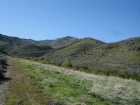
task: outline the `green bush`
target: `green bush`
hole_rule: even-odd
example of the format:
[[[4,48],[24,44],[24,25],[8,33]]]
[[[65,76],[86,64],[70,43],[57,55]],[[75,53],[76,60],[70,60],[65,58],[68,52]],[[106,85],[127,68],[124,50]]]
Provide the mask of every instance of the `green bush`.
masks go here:
[[[82,70],[87,70],[90,69],[86,66],[80,66],[79,68]]]
[[[67,60],[69,59],[65,59],[65,60],[62,64],[61,66],[64,67],[70,67],[71,69],[72,65],[70,61]]]

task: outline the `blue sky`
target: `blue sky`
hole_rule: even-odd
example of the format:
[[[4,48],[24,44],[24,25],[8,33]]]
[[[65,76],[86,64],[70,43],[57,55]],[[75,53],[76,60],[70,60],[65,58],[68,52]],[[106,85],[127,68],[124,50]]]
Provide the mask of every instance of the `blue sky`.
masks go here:
[[[129,38],[140,36],[140,0],[0,0],[0,33],[6,35],[10,36],[14,36],[22,38],[38,40],[53,39],[59,38],[67,36],[72,36],[78,38],[90,37],[106,42],[114,42],[122,40]]]

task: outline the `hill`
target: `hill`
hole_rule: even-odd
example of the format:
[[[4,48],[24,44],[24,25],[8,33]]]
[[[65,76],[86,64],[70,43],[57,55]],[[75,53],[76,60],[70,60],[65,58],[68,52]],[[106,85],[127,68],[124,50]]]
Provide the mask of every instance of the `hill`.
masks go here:
[[[4,35],[0,34],[0,51],[6,54],[9,54],[7,53],[15,47],[18,47],[24,44],[32,43],[36,43],[35,42],[34,40],[23,39],[16,37],[11,37]]]
[[[62,63],[67,59],[71,62],[73,66],[86,66],[93,69],[100,70],[113,70],[126,71],[133,72],[131,71],[140,72],[139,65],[140,67],[140,37],[136,37],[138,38],[133,38],[129,39],[114,43],[105,43],[94,39],[88,38],[86,38],[82,39],[75,43],[63,48],[57,49],[52,50],[46,53],[44,57],[46,59],[53,63]]]
[[[139,73],[140,73],[140,37],[132,38],[113,43],[105,43],[101,41],[91,38],[87,38],[79,39],[72,37],[68,36],[54,40],[47,40],[37,41],[29,39],[23,39],[15,37],[11,37],[0,34],[0,52],[14,56],[25,57],[39,57],[42,59],[49,61],[50,63],[54,63],[58,65],[60,65],[66,60],[72,63],[72,66],[77,67],[81,67],[88,68],[96,70],[112,70],[123,71],[127,71],[130,73],[134,72]]]
[[[54,48],[59,48],[70,45],[70,44],[75,42],[79,40],[79,39],[73,37],[67,36],[66,37],[58,38],[55,40],[46,40],[38,41],[38,43],[42,44],[46,44],[52,46]]]
[[[106,44],[100,41],[96,40],[95,40],[91,38],[84,38],[80,40],[75,43],[72,44],[66,47],[61,48],[52,50],[48,52],[45,56],[45,58],[49,59],[50,61],[55,63],[56,62],[63,62],[65,59],[66,58],[70,60],[73,60],[71,59],[75,60],[80,58],[81,56],[81,54],[83,54],[87,52],[92,48],[102,45]]]
[[[10,55],[12,55],[22,57],[37,57],[41,56],[47,52],[49,50],[54,49],[52,47],[48,45],[44,45],[36,44],[28,43],[30,44],[24,44],[18,47],[15,47],[7,53]]]
[[[49,40],[37,41],[29,39],[23,39],[16,37],[11,37],[4,35],[0,34],[0,51],[6,54],[16,56],[37,57],[41,56],[48,50],[55,48],[60,48],[66,46],[67,46],[72,43],[76,42],[78,40],[77,38],[66,36],[68,37],[59,38],[55,40]]]

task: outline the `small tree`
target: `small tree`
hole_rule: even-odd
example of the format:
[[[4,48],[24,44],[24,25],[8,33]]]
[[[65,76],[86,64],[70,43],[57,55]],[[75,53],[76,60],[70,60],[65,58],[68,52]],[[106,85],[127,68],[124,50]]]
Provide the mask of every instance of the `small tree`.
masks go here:
[[[66,67],[72,67],[72,66],[71,62],[67,59],[65,59],[65,60],[62,64],[61,66]]]

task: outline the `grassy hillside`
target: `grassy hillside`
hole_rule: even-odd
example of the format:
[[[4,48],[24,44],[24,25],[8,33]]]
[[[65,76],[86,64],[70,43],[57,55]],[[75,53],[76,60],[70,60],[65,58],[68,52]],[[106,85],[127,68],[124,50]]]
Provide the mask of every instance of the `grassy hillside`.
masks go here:
[[[22,65],[29,74],[32,81],[33,79],[35,86],[37,86],[43,94],[43,97],[47,100],[49,100],[49,104],[45,105],[50,105],[50,103],[56,103],[59,105],[139,105],[140,101],[140,91],[139,86],[140,88],[140,83],[136,81],[131,80],[127,80],[113,77],[100,76],[72,70],[68,69],[61,68],[49,65],[46,65],[38,63],[25,60],[21,60],[22,64]]]
[[[73,44],[63,48],[57,49],[52,50],[45,55],[44,58],[54,63],[63,63],[65,59],[67,59],[71,62],[73,66],[86,66],[93,69],[100,70],[116,70],[123,71],[125,70],[130,72],[134,71],[136,72],[140,72],[139,66],[140,64],[140,37],[136,37],[138,38],[134,38],[114,43],[104,43],[100,41],[94,39],[88,38],[81,39],[81,40]]]
[[[59,38],[55,40],[48,40],[38,41],[38,43],[42,44],[46,44],[52,46],[54,48],[59,48],[70,45],[71,44],[79,40],[79,39],[73,37],[67,36],[65,37]]]
[[[0,51],[6,54],[8,54],[8,52],[12,50],[14,47],[18,47],[24,44],[33,43],[33,41],[31,40],[22,39],[17,37],[11,37],[4,35],[0,34]]]
[[[12,50],[12,46],[9,44],[3,41],[0,41],[0,52],[5,53],[5,54],[10,51],[11,48]]]
[[[137,72],[135,73],[140,73],[140,37],[133,38],[113,43],[105,43],[95,39],[89,38],[87,38],[79,39],[67,36],[68,37],[59,38],[55,40],[34,41],[34,40],[23,39],[15,37],[10,37],[0,34],[0,51],[6,54],[13,55],[11,56],[26,57],[39,57],[48,61],[51,63],[55,63],[59,65],[61,65],[66,59],[70,62],[71,62],[73,66],[77,67],[78,66],[87,67],[91,69],[100,70],[110,70],[127,71],[130,73]]]
[[[0,34],[0,51],[4,53],[5,54],[11,55],[14,56],[29,57],[37,57],[41,56],[48,50],[52,49],[52,47],[48,45],[37,44],[36,41],[29,39],[23,39],[15,37],[11,37]]]
[[[71,44],[79,40],[77,38],[66,36],[68,37],[59,38],[55,40],[49,40],[37,41],[29,39],[23,39],[16,37],[11,37],[4,35],[0,34],[0,51],[6,54],[17,56],[17,55],[19,56],[20,55],[24,56],[28,53],[34,53],[32,54],[28,54],[28,56],[34,57],[32,56],[37,57],[43,55],[46,50],[49,50],[53,48],[59,48],[70,45]],[[44,53],[39,53],[42,52]],[[37,53],[38,51],[38,55]]]
[[[85,53],[89,51],[90,49],[95,47],[99,45],[105,44],[105,43],[89,38],[86,38],[82,39],[77,42],[66,47],[61,48],[52,50],[45,55],[45,58],[49,60],[51,61],[49,62],[60,62],[60,63],[64,61],[65,59],[66,58],[70,60],[73,60],[71,59],[75,60],[80,58],[82,53]]]
[[[8,53],[9,55],[13,55],[16,56],[14,55],[21,57],[38,57],[46,53],[48,50],[53,49],[51,46],[47,45],[42,45],[38,44],[40,45],[36,44],[23,44],[23,45],[16,47],[15,47],[10,51]]]

